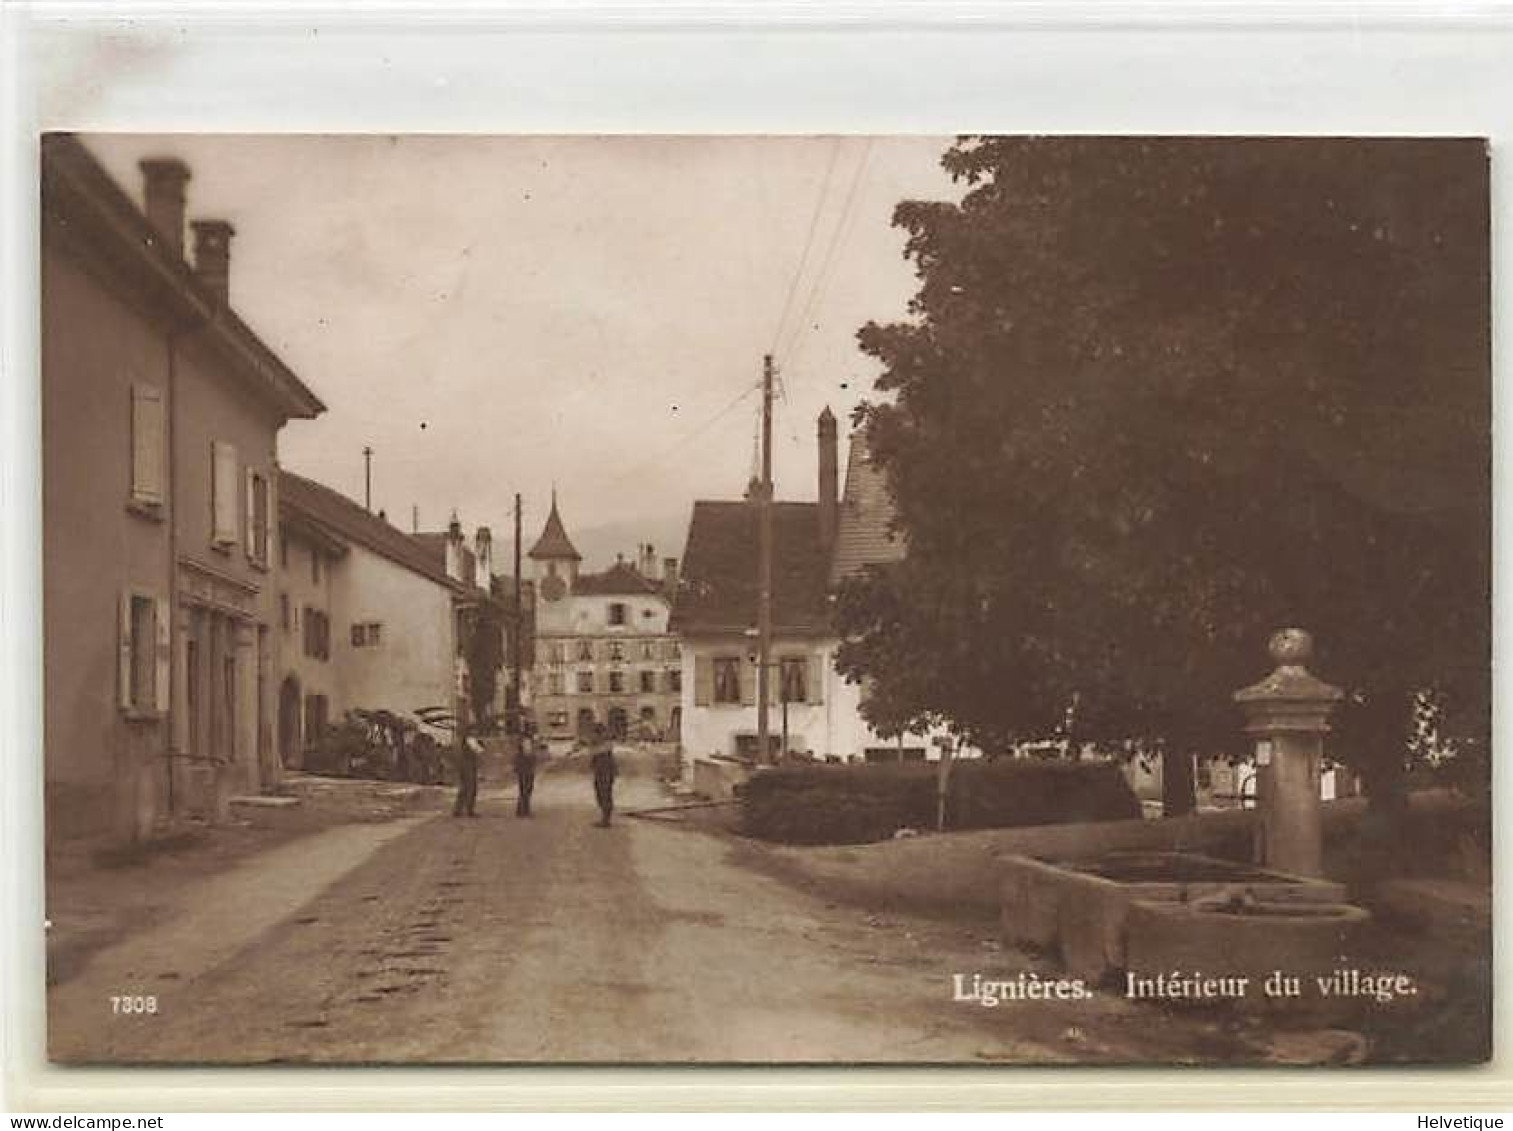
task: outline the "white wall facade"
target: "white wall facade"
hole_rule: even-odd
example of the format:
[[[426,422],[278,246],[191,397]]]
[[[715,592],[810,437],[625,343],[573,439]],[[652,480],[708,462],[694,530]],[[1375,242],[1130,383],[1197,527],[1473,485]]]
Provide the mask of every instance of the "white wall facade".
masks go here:
[[[409,714],[419,708],[431,706],[452,707],[456,686],[456,629],[452,590],[354,542],[335,572],[332,589],[333,626],[332,659],[338,671],[342,708],[384,709]],[[354,648],[350,630],[353,624],[380,624],[379,643]]]

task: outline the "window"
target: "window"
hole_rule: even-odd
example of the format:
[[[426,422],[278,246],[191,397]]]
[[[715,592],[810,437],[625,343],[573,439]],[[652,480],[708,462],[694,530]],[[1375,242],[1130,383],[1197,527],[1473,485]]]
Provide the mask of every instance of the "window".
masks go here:
[[[559,710],[549,712],[547,716],[548,725],[553,728],[563,728],[567,726],[569,717],[566,711]]]
[[[119,706],[130,714],[166,711],[169,686],[169,629],[166,603],[143,593],[128,593],[122,595],[119,632]]]
[[[640,658],[644,661],[649,661],[654,659],[654,647],[652,641],[642,641],[640,648]]]
[[[212,543],[215,548],[226,550],[237,542],[237,516],[238,470],[237,451],[234,445],[216,440],[212,447]]]
[[[608,623],[612,626],[624,626],[627,621],[627,608],[624,603],[614,602],[608,605]]]
[[[164,503],[166,478],[165,409],[161,391],[150,385],[134,384],[131,390],[131,472],[130,499],[133,504],[155,512]]]
[[[269,512],[268,478],[259,471],[249,468],[247,472],[246,541],[246,550],[249,560],[259,565],[266,566],[268,562]]]
[[[681,691],[682,682],[681,679],[681,669],[673,668],[667,670],[665,674],[667,692],[676,693]]]
[[[643,670],[639,672],[639,687],[641,692],[649,694],[655,692],[655,672],[648,670]]]
[[[281,568],[287,570],[289,561],[289,540],[287,531],[281,528],[279,541],[280,549],[280,564]]]
[[[310,554],[311,566],[311,579],[313,583],[318,584],[321,582],[322,568],[321,554],[312,546]]]
[[[640,709],[640,720],[644,723],[655,725],[656,720],[656,712],[654,707],[650,706],[645,706]]]
[[[559,671],[553,671],[548,673],[548,693],[554,695],[561,695],[565,693],[565,676],[563,672]]]
[[[780,663],[780,675],[781,701],[791,703],[801,703],[808,700],[807,689],[808,660],[802,657],[797,658],[783,658]]]
[[[741,702],[740,683],[740,659],[736,657],[718,657],[713,660],[714,684],[714,702],[721,704],[737,704]]]
[[[365,622],[353,624],[351,628],[351,639],[353,647],[375,647],[381,643],[381,622]]]
[[[667,641],[664,646],[664,655],[666,659],[675,661],[680,658],[679,644],[675,641]]]
[[[291,607],[290,598],[288,593],[280,593],[280,621],[282,629],[286,632],[290,631],[291,627]]]
[[[579,671],[576,677],[576,684],[577,692],[581,694],[593,694],[593,672]]]
[[[550,661],[554,663],[563,663],[566,659],[566,649],[564,643],[557,642],[550,645],[549,656]]]
[[[592,661],[593,658],[591,645],[588,640],[578,641],[576,656],[579,661]]]
[[[325,612],[306,606],[304,612],[303,646],[305,655],[315,659],[328,660],[330,655],[329,648],[329,619]]]
[[[624,692],[625,688],[624,672],[616,670],[609,673],[609,691],[613,694],[619,694]]]
[[[609,661],[617,662],[623,661],[625,657],[623,643],[619,641],[610,641],[607,649]]]

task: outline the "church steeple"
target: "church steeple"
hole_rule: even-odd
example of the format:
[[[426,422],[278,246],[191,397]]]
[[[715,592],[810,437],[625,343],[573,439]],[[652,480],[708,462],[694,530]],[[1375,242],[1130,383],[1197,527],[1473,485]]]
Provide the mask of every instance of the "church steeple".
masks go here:
[[[542,533],[528,555],[531,559],[539,561],[552,560],[566,560],[577,562],[582,560],[581,556],[573,545],[567,534],[559,514],[555,490],[554,488],[551,509]]]

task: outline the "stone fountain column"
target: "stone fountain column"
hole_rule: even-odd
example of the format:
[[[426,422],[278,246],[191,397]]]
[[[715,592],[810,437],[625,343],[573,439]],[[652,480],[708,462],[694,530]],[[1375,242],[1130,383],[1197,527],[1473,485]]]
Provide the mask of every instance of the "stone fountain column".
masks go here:
[[[1260,863],[1274,870],[1310,877],[1323,876],[1320,800],[1320,772],[1324,736],[1328,731],[1328,720],[1343,691],[1315,677],[1305,666],[1313,651],[1312,635],[1302,629],[1287,628],[1273,634],[1268,648],[1276,670],[1259,682],[1233,694],[1247,717],[1246,732],[1254,737],[1258,771],[1257,796],[1261,814]]]

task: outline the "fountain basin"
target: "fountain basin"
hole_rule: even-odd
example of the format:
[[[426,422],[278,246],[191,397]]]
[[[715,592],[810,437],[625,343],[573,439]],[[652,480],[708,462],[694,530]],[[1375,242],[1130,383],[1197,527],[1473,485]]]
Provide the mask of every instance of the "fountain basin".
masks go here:
[[[1295,876],[1197,854],[1174,852],[1112,853],[1086,860],[1050,861],[1014,855],[1002,859],[1001,924],[1006,942],[1059,952],[1068,971],[1093,982],[1127,966],[1127,922],[1134,903],[1185,906],[1204,900],[1238,898],[1269,906],[1344,904],[1345,887],[1332,881]]]

